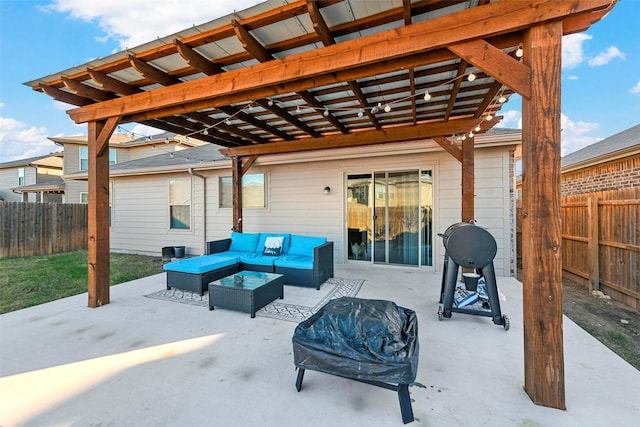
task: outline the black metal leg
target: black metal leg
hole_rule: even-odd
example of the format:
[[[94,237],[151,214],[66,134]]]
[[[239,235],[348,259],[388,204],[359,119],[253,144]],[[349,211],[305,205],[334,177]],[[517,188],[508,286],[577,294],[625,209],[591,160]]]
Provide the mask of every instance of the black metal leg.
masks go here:
[[[414,417],[409,393],[408,384],[398,384],[398,395],[400,406],[403,423],[406,424],[414,421]]]
[[[296,383],[296,388],[298,392],[301,390],[301,387],[304,375],[305,369],[299,368],[298,369],[298,373]]]

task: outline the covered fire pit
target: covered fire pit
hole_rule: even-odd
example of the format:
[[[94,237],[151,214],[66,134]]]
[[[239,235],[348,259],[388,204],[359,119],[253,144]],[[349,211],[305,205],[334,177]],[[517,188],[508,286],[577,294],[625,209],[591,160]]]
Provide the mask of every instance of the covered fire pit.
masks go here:
[[[413,310],[401,307],[390,301],[343,297],[330,301],[316,313],[296,327],[293,338],[294,364],[299,369],[295,388],[300,392],[305,370],[308,369],[343,377],[392,390],[398,393],[403,423],[411,423],[414,419],[408,387],[415,381],[418,364],[418,331],[417,316]]]

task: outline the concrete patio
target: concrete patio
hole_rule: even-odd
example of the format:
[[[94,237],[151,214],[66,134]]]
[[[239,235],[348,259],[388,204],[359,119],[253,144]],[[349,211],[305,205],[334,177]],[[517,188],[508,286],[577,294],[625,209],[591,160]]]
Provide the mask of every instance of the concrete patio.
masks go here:
[[[164,287],[166,277],[162,274],[111,287],[111,304],[97,309],[88,308],[85,294],[0,316],[0,426],[203,426],[207,425],[244,426],[402,426],[397,395],[392,391],[312,371],[306,373],[302,391],[296,393],[291,339],[296,323],[230,311],[162,301],[143,297]],[[351,264],[336,266],[336,277],[367,279],[357,297],[392,300],[417,312],[419,324],[420,354],[417,384],[410,388],[416,426],[635,426],[640,418],[640,373],[565,317],[564,322],[566,411],[534,405],[523,389],[524,378],[521,283],[513,278],[497,278],[503,312],[512,320],[509,331],[493,324],[490,318],[454,313],[451,319],[438,320],[437,311],[441,275],[413,269]]]

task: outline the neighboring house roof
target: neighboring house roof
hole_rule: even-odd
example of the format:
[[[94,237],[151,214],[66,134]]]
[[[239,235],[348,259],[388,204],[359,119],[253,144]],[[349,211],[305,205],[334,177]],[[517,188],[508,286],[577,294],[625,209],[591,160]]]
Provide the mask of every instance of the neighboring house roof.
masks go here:
[[[62,168],[62,159],[63,153],[61,152],[27,158],[10,161],[8,162],[0,163],[0,169],[9,168],[21,167],[28,166],[41,166],[58,167]]]
[[[203,145],[182,150],[168,152],[157,155],[110,165],[110,175],[113,176],[135,175],[179,171],[183,171],[192,168],[214,167],[217,162],[225,161],[225,166],[228,166],[229,159],[220,154],[219,150],[224,147],[214,144],[206,143]],[[83,171],[67,175],[66,178],[71,179],[87,179],[87,171]]]
[[[49,181],[23,186],[12,188],[11,190],[23,193],[34,192],[40,192],[44,191],[49,192],[63,192],[65,189],[65,184],[63,179],[58,179]]]
[[[164,142],[177,142],[192,147],[206,144],[206,142],[191,137],[187,137],[170,132],[164,132],[159,134],[147,136],[135,137],[128,133],[115,133],[110,137],[109,146],[115,148],[125,148],[141,146],[152,145]],[[88,145],[88,135],[78,135],[76,136],[52,137],[47,138],[57,144],[69,144]]]
[[[561,163],[563,172],[589,166],[595,164],[600,163],[631,155],[635,152],[640,153],[640,124],[635,126],[607,138],[564,156]]]

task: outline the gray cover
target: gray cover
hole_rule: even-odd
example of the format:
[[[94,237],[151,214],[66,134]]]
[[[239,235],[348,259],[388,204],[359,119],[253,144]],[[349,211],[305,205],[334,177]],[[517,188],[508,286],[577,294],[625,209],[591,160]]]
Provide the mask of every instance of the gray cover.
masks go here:
[[[330,301],[314,315],[297,326],[292,337],[294,356],[294,362],[297,367],[360,380],[379,381],[388,383],[409,384],[416,380],[419,349],[417,316],[413,310],[401,307],[390,301],[343,297]]]

